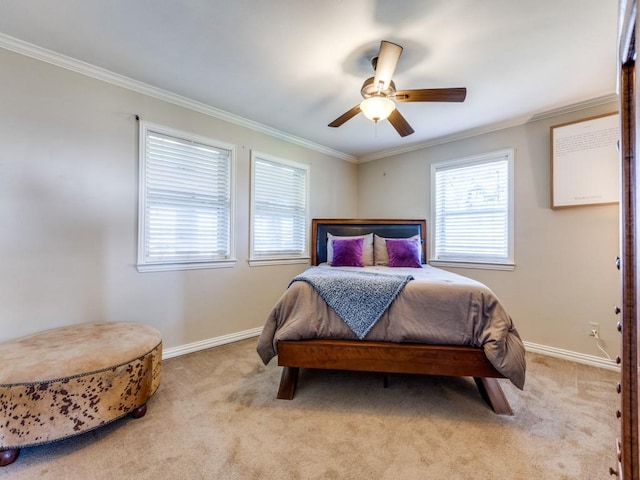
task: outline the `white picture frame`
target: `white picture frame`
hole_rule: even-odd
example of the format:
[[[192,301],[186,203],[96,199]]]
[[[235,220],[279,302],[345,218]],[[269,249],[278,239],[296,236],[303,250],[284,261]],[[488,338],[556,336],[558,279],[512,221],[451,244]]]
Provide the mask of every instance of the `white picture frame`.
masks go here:
[[[619,191],[620,165],[618,148],[620,137],[620,120],[619,113],[615,112],[551,127],[551,209],[583,206],[615,204],[619,202]]]

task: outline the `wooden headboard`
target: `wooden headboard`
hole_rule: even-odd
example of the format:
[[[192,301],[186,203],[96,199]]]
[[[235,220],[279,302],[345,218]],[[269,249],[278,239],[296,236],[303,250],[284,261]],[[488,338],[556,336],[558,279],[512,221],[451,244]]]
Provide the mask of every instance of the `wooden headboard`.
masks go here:
[[[406,238],[416,235],[420,235],[421,241],[423,262],[426,262],[426,220],[379,219],[373,220],[345,219],[312,219],[312,239],[313,243],[311,265],[318,265],[327,261],[327,233],[337,236],[352,236],[373,233],[386,238]]]

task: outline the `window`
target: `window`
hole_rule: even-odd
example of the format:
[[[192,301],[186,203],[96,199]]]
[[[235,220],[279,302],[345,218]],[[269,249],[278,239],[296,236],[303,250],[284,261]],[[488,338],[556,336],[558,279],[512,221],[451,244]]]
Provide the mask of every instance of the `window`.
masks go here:
[[[514,260],[513,190],[514,150],[508,149],[483,155],[434,164],[431,168],[432,240],[432,256],[431,263],[435,265],[451,264],[461,266],[512,269]]]
[[[250,263],[254,265],[277,263],[307,262],[309,257],[307,236],[308,214],[309,166],[295,162],[279,159],[257,152],[252,152],[251,159],[252,192],[251,213],[252,220]]]
[[[138,271],[147,271],[204,268],[233,265],[232,230],[233,191],[232,186],[234,147],[220,142],[163,127],[141,122],[140,133],[140,168],[138,254]]]

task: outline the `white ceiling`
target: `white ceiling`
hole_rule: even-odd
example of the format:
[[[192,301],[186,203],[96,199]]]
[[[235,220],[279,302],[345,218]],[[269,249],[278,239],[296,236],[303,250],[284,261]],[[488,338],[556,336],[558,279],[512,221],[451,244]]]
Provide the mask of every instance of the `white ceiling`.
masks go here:
[[[2,0],[0,4],[0,36],[12,37],[202,103],[308,141],[359,158],[406,149],[465,132],[529,118],[540,113],[613,95],[616,91],[617,0],[193,0],[175,1],[143,0]],[[402,139],[386,120],[376,125],[360,114],[337,129],[327,127],[328,123],[361,101],[360,86],[373,73],[369,59],[376,54],[382,38],[405,47],[394,78],[398,89],[467,87],[465,103],[402,103],[397,107],[416,132]]]

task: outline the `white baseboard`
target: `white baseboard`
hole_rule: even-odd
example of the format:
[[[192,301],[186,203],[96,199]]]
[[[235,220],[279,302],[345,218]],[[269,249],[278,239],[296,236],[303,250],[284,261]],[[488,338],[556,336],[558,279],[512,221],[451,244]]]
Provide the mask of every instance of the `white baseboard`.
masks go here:
[[[262,327],[258,327],[253,329],[204,340],[163,350],[162,359],[164,360],[175,357],[231,343],[250,338],[259,336],[262,331]]]
[[[610,359],[571,351],[543,345],[541,345],[525,341],[524,344],[526,350],[530,352],[546,355],[587,365],[618,371],[619,367],[614,360]]]
[[[601,368],[618,371],[619,367],[614,360],[552,347],[524,341],[524,345],[526,350],[530,352],[549,356]],[[204,340],[164,350],[162,356],[163,360],[227,344],[246,339],[259,336],[262,331],[262,327],[258,327],[253,329]]]

